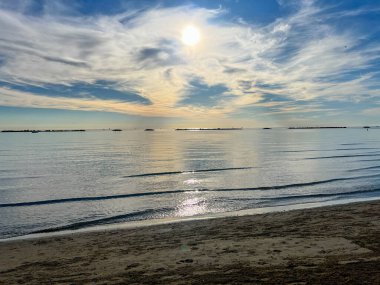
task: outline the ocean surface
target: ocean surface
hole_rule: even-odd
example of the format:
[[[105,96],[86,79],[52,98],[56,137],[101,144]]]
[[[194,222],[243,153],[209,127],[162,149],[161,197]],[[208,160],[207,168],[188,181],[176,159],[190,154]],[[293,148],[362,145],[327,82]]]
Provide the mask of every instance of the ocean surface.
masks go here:
[[[253,129],[226,131],[187,131],[159,130],[152,132],[145,132],[141,130],[68,132],[64,133],[0,133],[0,238],[7,238],[33,233],[64,229],[75,229],[131,221],[173,217],[186,217],[241,210],[332,201],[365,198],[380,198],[380,129],[347,128],[343,129],[273,129],[269,130]]]

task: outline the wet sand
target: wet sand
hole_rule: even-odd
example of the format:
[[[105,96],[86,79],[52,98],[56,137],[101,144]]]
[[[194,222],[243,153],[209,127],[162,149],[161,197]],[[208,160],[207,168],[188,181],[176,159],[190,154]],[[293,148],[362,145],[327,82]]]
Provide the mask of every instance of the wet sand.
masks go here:
[[[380,201],[372,201],[345,205],[267,214],[192,221],[135,228],[115,229],[104,231],[81,233],[34,239],[4,242],[0,243],[0,284],[380,284]]]

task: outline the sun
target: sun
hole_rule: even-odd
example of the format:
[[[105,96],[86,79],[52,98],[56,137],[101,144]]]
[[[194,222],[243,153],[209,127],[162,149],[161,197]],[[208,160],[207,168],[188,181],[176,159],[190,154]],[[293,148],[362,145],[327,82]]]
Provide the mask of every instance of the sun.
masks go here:
[[[198,28],[194,27],[196,26],[188,25],[190,26],[186,26],[182,31],[182,42],[186,45],[193,46],[199,43],[200,39],[201,39],[201,35]]]

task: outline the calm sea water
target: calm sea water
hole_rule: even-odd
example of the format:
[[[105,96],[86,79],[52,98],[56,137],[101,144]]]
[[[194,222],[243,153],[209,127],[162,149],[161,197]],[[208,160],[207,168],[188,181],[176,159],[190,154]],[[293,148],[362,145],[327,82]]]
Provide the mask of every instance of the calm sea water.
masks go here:
[[[169,217],[184,217],[272,206],[289,205],[353,198],[380,197],[380,129],[325,129],[303,130],[274,129],[270,130],[247,130],[237,131],[184,131],[162,130],[151,132],[136,130],[119,132],[101,131],[89,131],[82,133],[0,133],[0,239],[54,229],[71,229],[111,223]]]

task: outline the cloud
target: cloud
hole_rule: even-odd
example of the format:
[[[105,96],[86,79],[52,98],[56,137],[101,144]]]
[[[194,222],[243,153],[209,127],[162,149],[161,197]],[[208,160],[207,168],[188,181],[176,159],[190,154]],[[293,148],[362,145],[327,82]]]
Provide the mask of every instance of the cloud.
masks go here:
[[[176,53],[174,48],[162,47],[159,48],[155,47],[145,47],[137,51],[135,57],[137,64],[141,64],[141,68],[161,68],[167,66],[171,67],[179,64],[182,62],[180,57]]]
[[[315,102],[334,100],[357,102],[371,98],[375,101],[379,98],[378,74],[374,70],[380,61],[380,47],[376,41],[369,44],[365,41],[366,35],[344,29],[333,23],[327,8],[320,7],[312,1],[302,1],[292,14],[278,18],[272,23],[261,25],[225,19],[226,11],[207,9],[195,6],[159,7],[127,11],[121,14],[83,16],[59,3],[55,5],[50,4],[37,15],[27,13],[30,2],[17,8],[0,7],[0,78],[11,84],[24,86],[23,90],[0,88],[0,104],[4,106],[15,106],[112,111],[146,116],[179,117],[195,118],[211,116],[233,116],[250,106],[276,106],[268,112],[301,112],[331,110],[323,104],[316,108]],[[188,23],[198,27],[202,35],[202,41],[194,47],[185,46],[181,41],[181,31]],[[86,89],[87,97],[73,91],[71,98],[55,93],[53,86],[91,86],[95,87]],[[112,82],[103,96],[99,95],[96,85],[101,81]],[[339,15],[353,17],[366,12],[369,8],[357,10],[341,11]],[[150,104],[139,104],[138,100],[126,101],[124,95],[141,99]],[[269,94],[275,94],[280,100],[269,102]],[[42,93],[32,86],[43,88],[47,91]],[[62,13],[58,16],[57,9]]]
[[[61,63],[74,66],[75,67],[88,67],[88,65],[84,62],[82,62],[70,59],[64,58],[58,58],[47,56],[43,56],[43,59],[54,62]]]
[[[190,81],[189,86],[185,92],[185,97],[179,103],[180,107],[182,105],[206,106],[211,108],[217,106],[219,102],[224,99],[228,98],[228,93],[229,89],[223,84],[209,85],[205,84],[200,78],[195,78]]]
[[[0,81],[0,87],[42,95],[52,97],[82,98],[90,99],[115,100],[122,102],[131,102],[150,106],[151,102],[145,98],[138,95],[132,90],[126,91],[128,90],[119,91],[118,89],[117,82],[101,81],[100,80],[90,84],[84,83],[74,83],[69,85],[55,84],[46,84],[42,86],[33,86],[22,84],[16,85]]]
[[[370,108],[363,110],[363,112],[362,113],[366,115],[373,116],[379,116],[380,112],[380,107],[373,107],[375,108]]]

